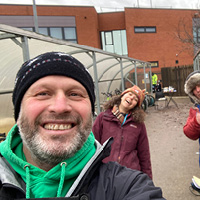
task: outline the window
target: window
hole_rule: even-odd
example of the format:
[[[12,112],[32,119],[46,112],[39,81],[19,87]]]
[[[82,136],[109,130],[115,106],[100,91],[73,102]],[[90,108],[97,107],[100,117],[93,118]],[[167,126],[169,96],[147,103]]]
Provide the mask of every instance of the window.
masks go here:
[[[39,34],[40,33],[44,35],[49,35],[48,32],[48,28],[43,27],[41,28],[40,26],[39,30]]]
[[[50,27],[50,36],[58,39],[63,39],[62,29],[57,27],[55,28]]]
[[[145,28],[143,27],[136,27],[135,28],[134,27],[135,33],[144,33],[145,32]]]
[[[61,39],[69,41],[75,43],[77,43],[77,41],[76,28],[74,27],[39,27],[38,29],[40,34],[41,34],[53,37],[59,39]],[[22,29],[26,30],[35,31],[35,28],[33,27],[28,27],[30,28],[23,27]]]
[[[102,46],[103,50],[113,53],[115,53],[121,55],[128,55],[127,47],[126,30],[118,30],[114,31],[111,31],[101,32],[101,36]]]
[[[77,38],[76,33],[76,29],[73,27],[66,27],[68,28],[64,28],[64,36],[65,40],[70,41],[76,43],[77,43],[77,39],[75,38]]]
[[[199,43],[200,43],[200,27],[193,27],[193,36],[194,42]]]
[[[156,27],[141,27],[135,26],[134,28],[134,32],[137,33],[156,33]]]
[[[149,61],[151,64],[151,68],[159,67],[159,65],[158,61]]]
[[[113,42],[112,31],[108,32],[105,32],[105,44],[108,45],[113,45]]]

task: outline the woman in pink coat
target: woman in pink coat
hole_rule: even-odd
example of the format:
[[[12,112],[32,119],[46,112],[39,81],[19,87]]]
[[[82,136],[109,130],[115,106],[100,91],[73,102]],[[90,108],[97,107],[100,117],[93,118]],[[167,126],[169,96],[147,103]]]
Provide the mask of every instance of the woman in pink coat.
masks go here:
[[[152,178],[152,173],[150,155],[149,144],[146,129],[144,122],[144,118],[145,114],[141,106],[145,96],[144,91],[139,88],[139,87],[135,85],[132,87],[127,89],[120,95],[114,97],[110,100],[103,106],[105,111],[100,113],[97,117],[94,123],[92,130],[97,140],[102,144],[109,138],[112,137],[115,139],[112,145],[110,156],[104,159],[103,162],[115,161],[129,168],[139,170],[149,175],[150,178]]]

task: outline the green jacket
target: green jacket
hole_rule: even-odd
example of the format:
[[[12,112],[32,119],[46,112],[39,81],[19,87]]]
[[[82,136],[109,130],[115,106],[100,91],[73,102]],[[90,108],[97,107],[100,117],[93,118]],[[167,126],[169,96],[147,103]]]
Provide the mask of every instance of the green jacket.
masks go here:
[[[147,200],[152,199],[163,200],[161,188],[155,187],[151,179],[145,174],[139,171],[135,171],[121,166],[113,161],[106,164],[102,164],[102,160],[109,155],[112,141],[111,138],[102,145],[95,140],[95,153],[82,168],[73,181],[69,189],[65,191],[64,197],[55,198],[59,200],[76,200],[80,199],[89,200],[109,200],[107,199],[124,200],[128,199],[137,200]],[[1,155],[0,160],[0,200],[21,200],[28,199],[27,194],[36,182],[38,179],[38,185],[42,177],[38,177],[37,173],[33,175],[37,177],[33,177],[31,165],[30,171],[24,169],[24,164],[27,163],[15,155],[16,147],[19,146],[21,140],[19,136],[17,127],[15,126],[8,135],[6,140],[0,144],[0,151]],[[53,174],[47,172],[45,172],[48,179],[43,188],[49,188],[49,193],[51,197],[54,190],[52,183],[55,183],[56,187],[59,187],[53,179]],[[38,197],[34,197],[32,198],[40,200],[43,199],[56,199],[54,198],[45,196]],[[55,165],[55,167],[58,171],[54,170],[55,176],[63,173]],[[40,175],[41,171],[37,167],[36,171]],[[65,182],[68,182],[69,178],[67,175],[64,179],[66,178]],[[19,173],[15,171],[17,166],[21,169],[17,169]],[[6,154],[10,156],[9,159]],[[24,174],[26,178],[23,178]],[[50,177],[47,176],[48,173]]]

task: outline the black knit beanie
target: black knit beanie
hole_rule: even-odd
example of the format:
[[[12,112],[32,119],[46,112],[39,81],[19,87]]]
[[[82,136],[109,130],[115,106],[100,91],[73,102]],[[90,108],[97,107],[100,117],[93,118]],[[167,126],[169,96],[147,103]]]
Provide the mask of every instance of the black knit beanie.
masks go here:
[[[95,109],[94,105],[95,101],[94,84],[91,76],[87,70],[82,63],[81,63],[76,59],[69,55],[65,53],[59,52],[49,52],[38,56],[24,63],[19,70],[16,77],[14,89],[12,98],[14,107],[14,115],[16,122],[19,115],[22,98],[30,86],[39,79],[46,76],[51,75],[60,75],[69,77],[74,79],[82,84],[86,89],[88,93],[91,103],[93,115]]]

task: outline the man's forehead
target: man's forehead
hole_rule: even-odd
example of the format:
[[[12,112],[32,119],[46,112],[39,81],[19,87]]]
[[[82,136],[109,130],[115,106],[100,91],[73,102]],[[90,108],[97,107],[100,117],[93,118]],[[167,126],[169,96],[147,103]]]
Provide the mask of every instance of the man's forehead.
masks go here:
[[[54,86],[56,82],[57,85],[63,85],[67,87],[68,86],[73,86],[77,85],[84,88],[84,86],[79,82],[72,78],[66,76],[58,75],[48,75],[50,76],[46,76],[39,79],[33,83],[30,87],[31,87],[50,85]]]

